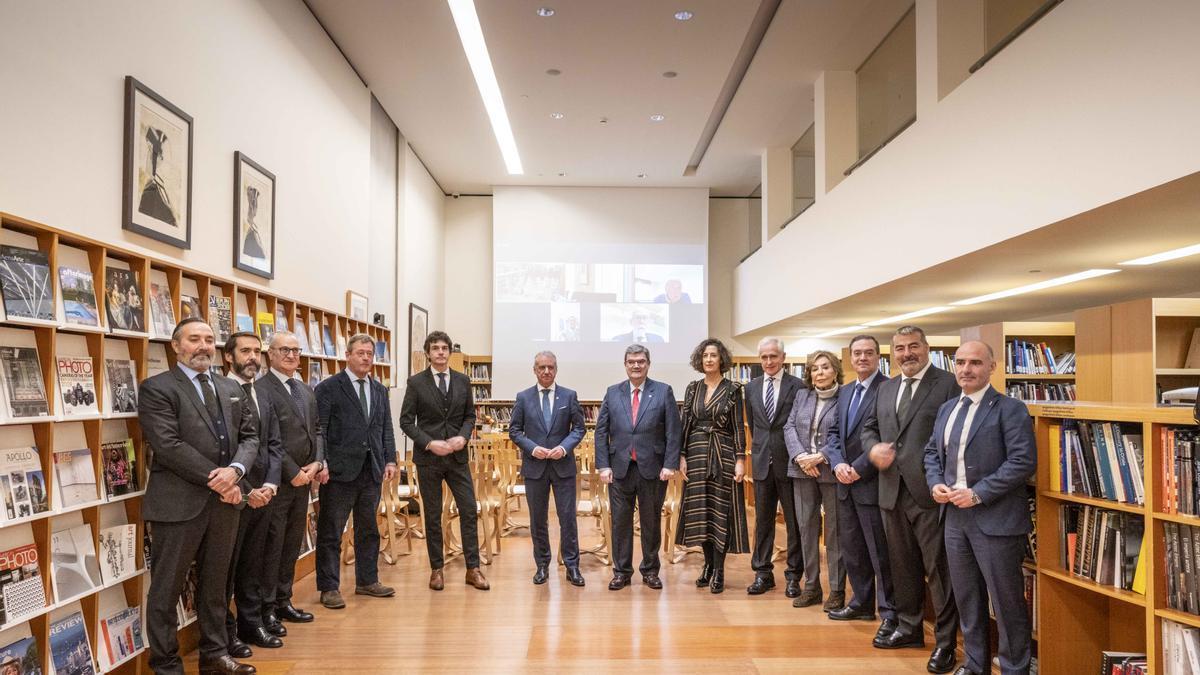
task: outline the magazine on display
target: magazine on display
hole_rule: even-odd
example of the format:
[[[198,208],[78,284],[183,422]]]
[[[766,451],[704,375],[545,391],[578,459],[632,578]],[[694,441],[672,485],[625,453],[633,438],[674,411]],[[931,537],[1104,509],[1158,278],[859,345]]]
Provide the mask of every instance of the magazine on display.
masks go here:
[[[118,441],[108,442],[101,444],[102,469],[106,493],[108,500],[135,492],[139,489],[137,477],[134,448],[132,438]]]
[[[180,322],[184,319],[194,317],[203,318],[198,298],[194,296],[185,294],[181,296],[181,303]]]
[[[56,321],[52,292],[52,287],[47,253],[37,250],[14,246],[4,245],[0,247],[0,287],[2,291],[7,318],[27,318],[45,321]]]
[[[100,317],[97,307],[93,276],[91,271],[60,266],[59,271],[60,293],[63,301],[64,317],[66,323],[70,324],[100,327]]]
[[[39,558],[36,545],[32,543],[0,552],[0,626],[20,621],[24,617],[46,607],[45,591],[38,562]]]
[[[49,642],[55,675],[95,675],[95,665],[88,639],[85,622],[81,612],[76,612],[60,620],[52,623],[49,630]]]
[[[136,524],[126,524],[105,528],[100,531],[99,544],[99,558],[101,574],[105,582],[110,584],[116,581],[126,578],[136,572]]]
[[[109,267],[105,269],[105,307],[110,329],[134,332],[145,332],[144,317],[144,305],[136,274],[130,270]]]
[[[37,447],[27,446],[23,447],[0,450],[0,494],[4,501],[4,515],[6,520],[18,519],[49,511],[48,493]]]
[[[128,607],[101,619],[100,628],[102,640],[101,647],[109,665],[119,663],[145,647],[142,631],[142,625],[139,607]]]
[[[55,597],[59,602],[80,596],[100,586],[102,582],[93,539],[92,529],[89,524],[83,523],[51,534],[51,576],[54,588]]]
[[[96,478],[89,448],[56,450],[53,455],[59,490],[58,501],[60,508],[67,508],[96,501],[98,497]]]
[[[39,654],[36,638],[29,636],[18,640],[0,648],[0,667],[7,668],[11,667],[16,670],[7,672],[14,672],[19,675],[42,675],[42,662]]]
[[[37,349],[33,347],[0,346],[0,360],[3,364],[7,408],[6,412],[10,418],[41,417],[50,415]]]
[[[109,410],[113,413],[137,413],[136,363],[129,359],[105,359],[106,363],[108,390],[111,406]]]
[[[223,295],[211,294],[209,298],[209,308],[210,324],[216,335],[217,343],[223,343],[228,340],[233,331],[232,307],[230,298]]]
[[[94,376],[93,363],[91,357],[61,356],[57,358],[58,381],[63,403],[62,411],[63,415],[76,415],[97,414],[98,410]]]

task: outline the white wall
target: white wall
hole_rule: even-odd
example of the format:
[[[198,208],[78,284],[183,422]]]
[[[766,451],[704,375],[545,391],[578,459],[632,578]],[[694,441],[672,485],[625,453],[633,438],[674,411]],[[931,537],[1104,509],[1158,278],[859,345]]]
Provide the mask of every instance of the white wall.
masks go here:
[[[739,343],[733,336],[733,286],[734,272],[740,260],[751,251],[751,225],[758,225],[752,212],[750,199],[709,199],[709,231],[708,270],[709,334],[723,341],[735,356],[756,354],[756,345]]]
[[[402,202],[403,217],[402,268],[398,272],[403,281],[401,294],[403,315],[394,323],[403,334],[399,343],[407,343],[408,322],[407,314],[409,302],[429,310],[429,330],[443,329],[445,325],[443,283],[454,283],[453,277],[445,278],[444,194],[407,144],[404,149],[403,193]],[[402,376],[408,371],[405,366],[397,375]]]
[[[369,321],[374,313],[381,312],[386,315],[389,326],[406,325],[395,321],[397,278],[398,190],[398,130],[376,99],[371,97],[370,243],[369,258],[369,280],[367,289]],[[397,349],[394,343],[391,348],[393,352]],[[398,337],[394,331],[393,338]]]
[[[445,267],[448,277],[444,287],[445,330],[469,354],[491,354],[493,309],[492,295],[493,279],[492,200],[490,196],[444,197],[445,229]]]
[[[35,2],[0,0],[0,210],[145,253],[178,259],[183,264],[344,313],[346,289],[368,287],[370,96],[302,3],[275,1],[138,2],[133,0]],[[123,79],[130,74],[194,117],[192,249],[185,251],[121,230]],[[232,269],[233,152],[241,151],[277,175],[276,279],[271,282]]]

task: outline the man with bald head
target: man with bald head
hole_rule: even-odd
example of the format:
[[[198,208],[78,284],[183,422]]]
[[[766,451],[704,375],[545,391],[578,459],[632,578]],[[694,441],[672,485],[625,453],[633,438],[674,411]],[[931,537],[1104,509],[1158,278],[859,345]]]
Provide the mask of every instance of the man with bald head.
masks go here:
[[[1031,528],[1025,494],[1025,483],[1033,476],[1036,466],[1036,448],[1031,419],[1024,404],[991,388],[989,382],[995,367],[994,352],[987,344],[973,340],[960,345],[953,365],[962,396],[940,406],[932,435],[925,448],[924,464],[931,497],[944,508],[944,539],[952,586],[960,617],[966,662],[957,672],[962,675],[991,673],[988,603],[994,608],[999,632],[999,658],[1004,675],[1029,673],[1031,657],[1031,624],[1025,603],[1022,567],[1026,537]]]

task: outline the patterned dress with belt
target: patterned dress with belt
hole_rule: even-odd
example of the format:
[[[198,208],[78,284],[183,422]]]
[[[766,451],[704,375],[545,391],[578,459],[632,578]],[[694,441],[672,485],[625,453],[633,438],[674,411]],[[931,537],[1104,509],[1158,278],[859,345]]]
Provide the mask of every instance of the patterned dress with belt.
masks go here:
[[[684,453],[687,467],[687,480],[684,484],[680,522],[676,543],[687,546],[696,546],[708,542],[719,552],[745,553],[750,552],[743,483],[734,482],[735,461],[743,456],[745,445],[743,385],[723,379],[709,400],[705,401],[707,387],[702,380],[692,382],[688,385],[684,399],[683,420]]]

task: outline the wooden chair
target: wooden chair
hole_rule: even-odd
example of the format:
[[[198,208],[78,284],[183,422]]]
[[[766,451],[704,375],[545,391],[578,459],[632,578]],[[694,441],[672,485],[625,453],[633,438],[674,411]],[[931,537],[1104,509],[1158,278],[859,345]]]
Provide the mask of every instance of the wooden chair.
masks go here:
[[[592,519],[601,533],[601,542],[588,549],[581,549],[580,553],[594,556],[606,566],[611,566],[612,562],[610,553],[611,531],[611,516],[609,509],[607,487],[599,478],[599,474],[595,467],[595,443],[588,437],[575,450],[577,469],[576,492],[576,514],[578,518]],[[560,555],[559,562],[563,563]]]
[[[475,440],[470,442],[468,463],[476,499],[476,517],[479,522],[480,547],[479,551],[481,563],[488,565],[492,563],[493,550],[492,546],[493,538],[497,538],[501,502],[495,488],[495,460],[491,440]],[[443,484],[443,505],[442,522],[445,557],[447,561],[463,555],[463,549],[453,527],[454,520],[464,516],[459,513],[449,486]]]
[[[528,525],[516,522],[512,517],[512,513],[520,511],[520,501],[526,494],[526,488],[520,475],[521,463],[520,449],[507,439],[494,444],[497,460],[497,482],[502,503],[503,525],[500,536],[507,536],[519,529],[528,529]]]
[[[410,505],[405,507],[402,527],[413,536],[424,539],[425,535],[423,522],[424,504],[417,480],[416,466],[410,458],[398,462],[398,470],[402,477],[397,486],[397,495],[399,499],[406,501]],[[411,504],[417,504],[419,513],[415,518],[411,512]]]
[[[381,497],[377,517],[377,522],[380,532],[380,544],[381,554],[386,564],[395,565],[399,556],[411,555],[413,550],[411,538],[412,529],[408,522],[407,513],[410,501],[400,497],[398,491],[400,481],[398,472],[391,480],[385,481],[381,487]],[[397,553],[397,543],[402,540],[407,544],[407,551]]]

